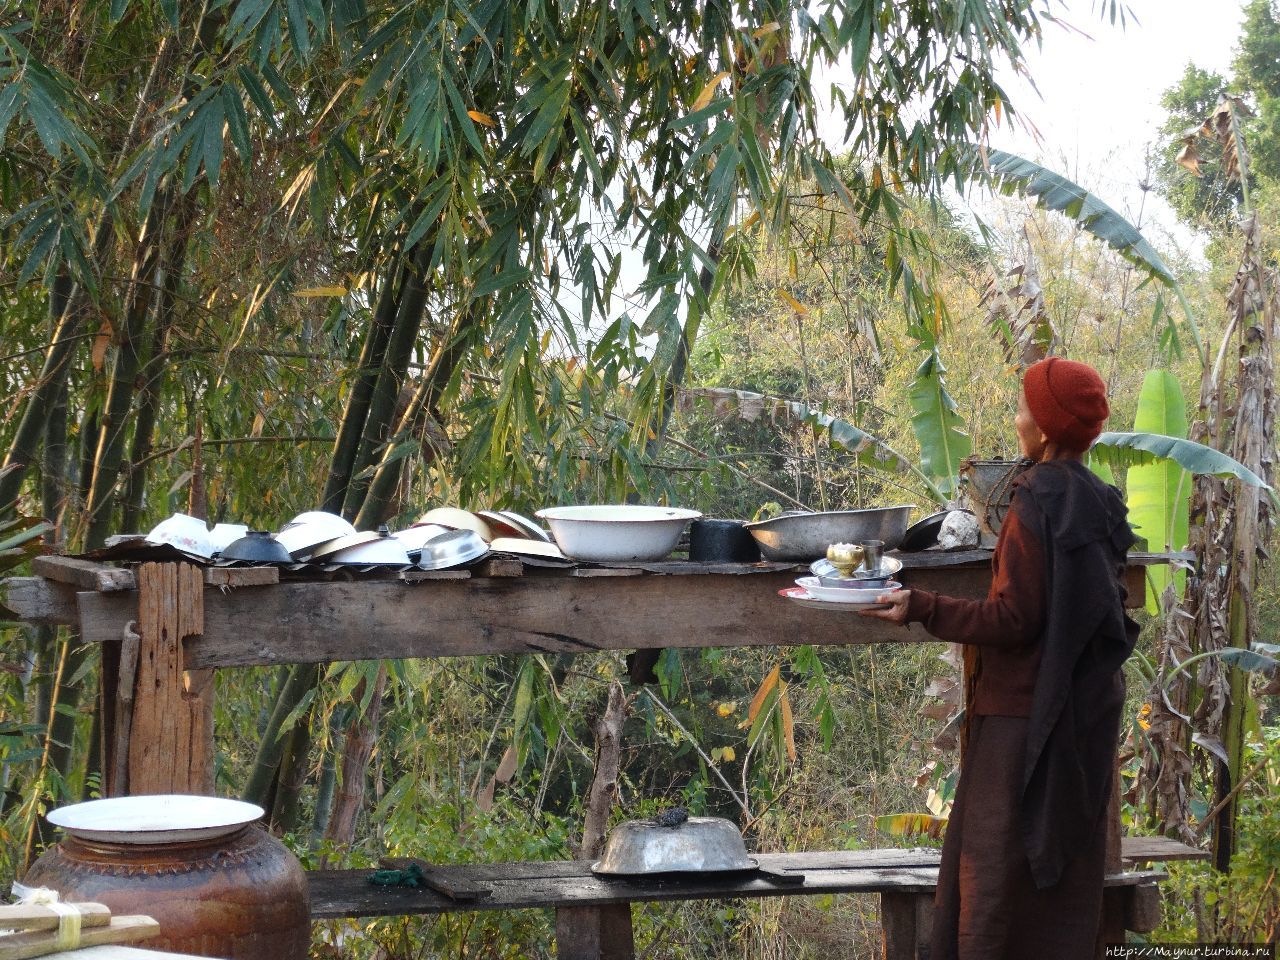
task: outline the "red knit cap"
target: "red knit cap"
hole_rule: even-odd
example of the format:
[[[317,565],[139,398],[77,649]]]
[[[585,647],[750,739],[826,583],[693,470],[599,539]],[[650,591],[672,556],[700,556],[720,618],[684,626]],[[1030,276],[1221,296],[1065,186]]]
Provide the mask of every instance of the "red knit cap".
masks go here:
[[[1023,388],[1029,410],[1036,424],[1049,441],[1073,450],[1086,450],[1098,436],[1109,413],[1104,382],[1093,368],[1085,364],[1056,357],[1049,357],[1030,366],[1024,374]]]

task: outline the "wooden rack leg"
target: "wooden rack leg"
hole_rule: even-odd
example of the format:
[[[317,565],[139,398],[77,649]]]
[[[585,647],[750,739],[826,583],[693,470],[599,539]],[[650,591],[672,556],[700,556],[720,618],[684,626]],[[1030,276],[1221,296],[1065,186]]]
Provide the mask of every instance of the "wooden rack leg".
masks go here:
[[[556,907],[557,960],[634,960],[635,954],[630,903],[588,907]]]
[[[137,630],[140,639],[132,721],[129,736],[127,792],[133,795],[159,793],[213,794],[212,734],[213,700],[212,671],[183,671],[183,640],[203,633],[203,576],[199,567],[179,563],[141,565],[137,572],[139,603]]]
[[[884,892],[881,896],[882,960],[928,960],[933,908],[933,894]]]
[[[1118,761],[1113,770],[1113,781],[1108,800],[1106,820],[1108,830],[1105,864],[1105,873],[1109,875],[1122,872],[1121,840],[1123,833],[1121,814],[1121,776]],[[1123,888],[1106,888],[1103,893],[1103,914],[1099,933],[1098,956],[1104,956],[1106,943],[1125,943],[1126,894]]]

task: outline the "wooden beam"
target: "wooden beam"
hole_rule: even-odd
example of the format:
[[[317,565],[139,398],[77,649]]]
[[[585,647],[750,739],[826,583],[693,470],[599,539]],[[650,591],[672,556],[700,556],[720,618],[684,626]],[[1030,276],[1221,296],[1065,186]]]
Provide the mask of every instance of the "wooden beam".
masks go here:
[[[66,556],[46,555],[33,558],[32,569],[35,574],[57,582],[69,584],[84,590],[110,592],[136,589],[136,579],[132,570],[109,566],[91,561]]]
[[[75,587],[65,584],[37,577],[13,577],[0,580],[0,604],[9,610],[23,622],[42,625],[76,625],[79,621]]]
[[[506,653],[580,653],[602,650],[929,641],[922,627],[903,628],[845,611],[810,610],[777,597],[777,591],[794,583],[792,573],[767,573],[750,576],[723,575],[687,576],[468,578],[410,585],[397,581],[285,583],[273,587],[206,594],[204,633],[185,645],[189,669],[367,659],[460,656]],[[133,617],[131,594],[81,593],[82,637],[90,643],[118,638],[125,623]],[[914,570],[906,579],[909,584],[961,596],[985,596],[990,580],[990,571],[980,568]]]

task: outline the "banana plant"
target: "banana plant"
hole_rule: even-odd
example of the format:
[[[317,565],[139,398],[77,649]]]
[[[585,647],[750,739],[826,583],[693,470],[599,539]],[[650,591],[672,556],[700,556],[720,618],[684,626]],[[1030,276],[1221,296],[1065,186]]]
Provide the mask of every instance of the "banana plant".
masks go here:
[[[1145,538],[1151,550],[1179,550],[1186,546],[1188,538],[1191,480],[1186,470],[1174,460],[1164,459],[1130,467],[1126,476],[1126,491],[1130,521],[1138,535]],[[1141,388],[1134,425],[1135,429],[1185,439],[1187,431],[1186,405],[1177,378],[1167,369],[1149,370]],[[1147,595],[1147,610],[1153,614],[1159,613],[1160,598],[1170,580],[1174,581],[1177,595],[1181,596],[1186,572],[1161,565],[1148,569],[1151,589]]]
[[[1092,235],[1114,249],[1125,259],[1172,292],[1181,306],[1198,355],[1203,363],[1206,355],[1194,314],[1176,277],[1153,246],[1133,224],[1097,196],[1078,184],[1030,160],[998,149],[973,147],[973,161],[1003,193],[1029,196],[1046,209],[1062,213]],[[1176,351],[1179,340],[1172,316],[1166,313],[1167,334]]]
[[[1171,460],[1190,473],[1216,476],[1224,479],[1235,478],[1244,483],[1271,491],[1271,486],[1246,466],[1225,453],[1186,438],[1148,432],[1123,432],[1103,431],[1090,449],[1090,455],[1099,459],[1112,469],[1124,469],[1139,465]]]

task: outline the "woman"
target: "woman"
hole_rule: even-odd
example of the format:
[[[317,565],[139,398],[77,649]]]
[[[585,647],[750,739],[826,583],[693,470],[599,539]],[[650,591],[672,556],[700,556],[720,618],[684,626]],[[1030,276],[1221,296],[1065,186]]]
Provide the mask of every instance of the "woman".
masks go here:
[[[959,783],[944,843],[935,911],[931,960],[1080,960],[1097,955],[1107,830],[1105,819],[1124,696],[1121,668],[1136,640],[1137,625],[1124,614],[1123,566],[1133,538],[1119,491],[1098,479],[1082,461],[1109,412],[1103,381],[1089,365],[1051,357],[1027,368],[1015,424],[1022,454],[1035,463],[1014,481],[1012,501],[993,556],[993,581],[986,601],[964,600],[920,590],[899,590],[880,597],[888,608],[863,613],[900,624],[919,622],[938,639],[964,644],[967,670],[966,733]]]

